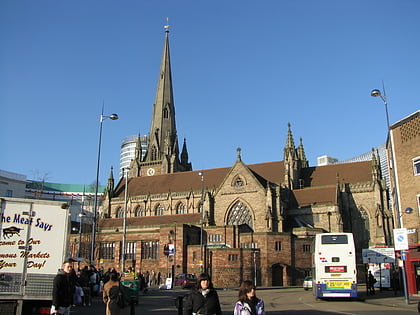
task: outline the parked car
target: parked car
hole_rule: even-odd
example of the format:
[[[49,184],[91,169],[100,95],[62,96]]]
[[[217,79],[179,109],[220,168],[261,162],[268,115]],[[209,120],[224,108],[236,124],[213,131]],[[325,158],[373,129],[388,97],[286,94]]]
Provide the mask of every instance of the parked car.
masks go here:
[[[197,283],[197,277],[193,274],[180,274],[178,275],[177,275],[174,282],[174,286],[177,286],[183,288],[187,288],[194,287]]]
[[[313,280],[311,276],[308,276],[304,278],[303,285],[304,290],[307,290],[312,289],[312,284]]]

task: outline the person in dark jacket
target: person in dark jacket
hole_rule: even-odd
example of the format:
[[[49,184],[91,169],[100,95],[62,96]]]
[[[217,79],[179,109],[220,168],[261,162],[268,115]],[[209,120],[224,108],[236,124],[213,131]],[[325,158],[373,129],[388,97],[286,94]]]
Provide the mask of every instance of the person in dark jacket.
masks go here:
[[[197,280],[197,284],[196,288],[192,290],[192,292],[184,297],[183,304],[183,315],[221,315],[222,313],[218,295],[214,288],[209,275],[205,273],[201,273]]]
[[[75,288],[77,281],[77,277],[73,271],[72,266],[70,261],[64,261],[62,267],[62,268],[59,272],[55,277],[53,281],[53,298],[51,310],[51,314],[57,314],[70,315],[70,309],[73,302],[73,296],[75,292]]]

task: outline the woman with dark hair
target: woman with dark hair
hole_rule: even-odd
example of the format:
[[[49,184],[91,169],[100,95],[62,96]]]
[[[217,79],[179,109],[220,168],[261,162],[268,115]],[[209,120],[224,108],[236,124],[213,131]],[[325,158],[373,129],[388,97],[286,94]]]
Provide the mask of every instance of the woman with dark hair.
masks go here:
[[[209,275],[205,273],[201,273],[197,280],[197,284],[196,288],[192,290],[192,292],[184,297],[183,302],[183,315],[221,315],[222,313],[220,304],[217,292],[214,288]]]
[[[238,299],[235,305],[234,311],[234,315],[264,315],[265,313],[263,300],[256,297],[254,284],[249,280],[243,281],[239,290]]]

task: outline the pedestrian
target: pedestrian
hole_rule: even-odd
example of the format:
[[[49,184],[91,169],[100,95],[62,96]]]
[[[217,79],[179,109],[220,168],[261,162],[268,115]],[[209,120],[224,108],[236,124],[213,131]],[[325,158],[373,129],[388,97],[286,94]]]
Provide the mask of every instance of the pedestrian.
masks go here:
[[[197,280],[197,286],[188,294],[184,297],[183,302],[183,315],[190,315],[194,314],[201,315],[221,315],[222,313],[218,295],[214,288],[209,275],[205,273],[201,273]]]
[[[64,261],[61,269],[58,273],[54,278],[53,283],[53,290],[52,295],[53,297],[51,310],[51,314],[55,314],[70,315],[70,309],[73,302],[73,296],[75,292],[75,287],[77,283],[77,276],[72,271],[72,265],[70,261]]]
[[[112,272],[110,276],[110,280],[104,284],[103,295],[103,301],[106,305],[106,315],[123,315],[123,308],[118,305],[118,300],[121,288],[120,287],[120,275],[116,272]]]
[[[367,282],[368,286],[368,294],[372,294],[373,296],[375,293],[374,285],[376,282],[376,280],[374,276],[373,275],[369,269]]]
[[[238,299],[235,305],[234,310],[234,315],[264,315],[265,313],[264,307],[264,303],[262,299],[257,298],[256,293],[255,294],[256,289],[252,281],[248,280],[243,281],[239,290]]]

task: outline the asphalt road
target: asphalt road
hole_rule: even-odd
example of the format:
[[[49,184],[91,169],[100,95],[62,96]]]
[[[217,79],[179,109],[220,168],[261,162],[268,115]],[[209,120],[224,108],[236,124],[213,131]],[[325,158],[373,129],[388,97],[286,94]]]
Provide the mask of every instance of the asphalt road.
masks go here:
[[[316,300],[313,296],[311,291],[305,291],[301,288],[263,288],[257,290],[257,296],[263,299],[265,303],[266,315],[284,315],[288,314],[295,315],[311,314],[318,315],[346,314],[365,315],[410,314],[417,313],[417,301],[412,301],[411,305],[405,305],[401,297],[393,297],[393,294],[386,292],[378,292],[373,301],[378,303],[367,303],[368,301],[359,300],[355,301],[343,300]],[[134,305],[133,308],[129,306],[125,308],[124,315],[160,315],[179,314],[175,305],[175,301],[178,296],[184,295],[189,291],[180,289],[174,290],[155,290],[151,289],[146,295],[139,295],[139,305]],[[223,315],[232,314],[237,295],[236,289],[228,289],[226,290],[218,290],[218,292],[222,307]],[[77,306],[72,309],[72,314],[83,315],[88,315],[105,314],[105,308],[100,298],[94,298],[92,306],[87,307]]]

